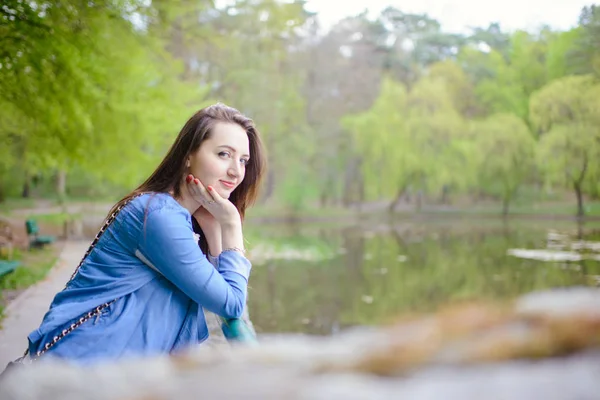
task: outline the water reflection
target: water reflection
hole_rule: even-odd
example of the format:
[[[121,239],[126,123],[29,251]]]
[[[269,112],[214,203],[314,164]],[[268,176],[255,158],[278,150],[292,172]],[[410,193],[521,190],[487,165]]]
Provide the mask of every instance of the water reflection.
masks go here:
[[[539,222],[453,221],[437,222],[417,221],[391,226],[385,224],[351,228],[296,226],[262,226],[259,231],[247,232],[254,255],[249,302],[252,319],[259,332],[306,332],[316,334],[328,334],[346,326],[382,323],[402,313],[431,311],[448,302],[469,299],[507,299],[532,290],[562,286],[598,284],[596,278],[600,272],[600,262],[591,258],[577,261],[578,268],[565,268],[561,262],[549,262],[515,257],[509,254],[508,249],[538,249],[546,247],[548,231],[557,227],[557,223]],[[273,250],[287,248],[289,254],[312,254],[312,257],[281,257],[259,256],[261,246]],[[598,235],[593,227],[560,226],[562,232],[571,232],[582,237]],[[319,252],[323,257],[314,257],[315,252]]]

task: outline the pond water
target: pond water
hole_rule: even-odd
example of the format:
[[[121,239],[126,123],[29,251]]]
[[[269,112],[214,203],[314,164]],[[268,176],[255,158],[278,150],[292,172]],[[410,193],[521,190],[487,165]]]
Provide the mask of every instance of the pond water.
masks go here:
[[[539,289],[580,285],[597,286],[600,278],[600,223],[580,225],[567,221],[551,221],[476,219],[444,219],[435,221],[430,218],[405,221],[394,225],[373,223],[363,226],[317,226],[306,224],[246,226],[246,236],[253,265],[249,294],[249,309],[252,321],[259,333],[297,332],[316,334],[330,334],[349,326],[381,324],[394,319],[400,314],[428,312],[455,301],[479,299],[494,300],[508,300],[520,294]]]

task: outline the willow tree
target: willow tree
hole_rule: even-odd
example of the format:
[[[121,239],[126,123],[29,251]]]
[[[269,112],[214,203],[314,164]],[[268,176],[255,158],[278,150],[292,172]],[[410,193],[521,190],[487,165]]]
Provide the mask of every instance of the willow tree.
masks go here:
[[[442,201],[446,201],[447,193],[451,190],[460,190],[469,187],[473,181],[472,157],[473,145],[468,137],[465,121],[458,107],[460,103],[454,98],[459,94],[453,90],[448,80],[435,76],[428,76],[419,80],[410,92],[407,104],[407,121],[412,150],[419,159],[422,173],[415,183],[415,188],[421,192],[442,194]]]
[[[423,174],[423,165],[414,149],[408,130],[406,118],[406,106],[408,95],[404,85],[390,78],[386,78],[382,80],[379,96],[371,108],[365,112],[348,115],[341,120],[343,128],[350,132],[354,145],[354,150],[361,160],[361,171],[364,184],[364,200],[386,199],[392,197],[396,199],[392,205],[402,196],[414,181],[416,177]]]
[[[410,92],[400,83],[388,78],[382,82],[380,94],[373,106],[365,112],[347,116],[343,121],[345,128],[352,133],[357,153],[362,157],[362,171],[365,184],[366,198],[370,200],[393,198],[389,210],[393,210],[402,196],[409,191],[418,192],[417,209],[421,206],[420,193],[446,192],[451,187],[459,188],[466,187],[471,180],[470,155],[472,150],[462,117],[453,104],[451,93],[443,80],[434,76],[420,79]]]
[[[522,119],[513,114],[497,114],[480,121],[476,121],[471,124],[472,136],[476,144],[477,150],[474,154],[476,158],[476,170],[479,188],[502,199],[502,215],[507,216],[512,201],[522,183],[530,176],[535,165],[535,148],[536,142],[528,127]]]
[[[541,135],[537,163],[544,173],[548,183],[571,187],[577,197],[577,215],[581,217],[584,213],[584,189],[587,182],[599,178],[598,161],[600,157],[600,84],[593,76],[569,76],[552,82],[534,94],[530,101],[531,118]]]

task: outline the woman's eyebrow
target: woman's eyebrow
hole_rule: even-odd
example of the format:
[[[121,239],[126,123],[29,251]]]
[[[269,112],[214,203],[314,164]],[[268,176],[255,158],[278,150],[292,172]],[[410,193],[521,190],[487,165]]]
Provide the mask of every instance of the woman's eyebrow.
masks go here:
[[[221,145],[217,147],[222,148],[226,148],[230,150],[235,153],[237,152],[234,148],[228,145]],[[241,156],[248,157],[250,156],[248,154],[244,154]]]

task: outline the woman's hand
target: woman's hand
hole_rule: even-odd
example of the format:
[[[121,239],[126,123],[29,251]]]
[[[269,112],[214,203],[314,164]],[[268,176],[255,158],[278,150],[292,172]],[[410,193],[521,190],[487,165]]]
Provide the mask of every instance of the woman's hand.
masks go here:
[[[240,215],[236,207],[227,199],[225,199],[219,195],[215,189],[210,186],[206,187],[196,178],[195,178],[190,173],[186,178],[188,189],[194,200],[214,218],[218,224],[222,226],[236,224],[240,224],[241,220]],[[198,212],[198,216],[202,216],[202,211],[197,211],[194,215],[195,217]]]

